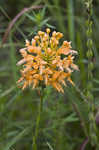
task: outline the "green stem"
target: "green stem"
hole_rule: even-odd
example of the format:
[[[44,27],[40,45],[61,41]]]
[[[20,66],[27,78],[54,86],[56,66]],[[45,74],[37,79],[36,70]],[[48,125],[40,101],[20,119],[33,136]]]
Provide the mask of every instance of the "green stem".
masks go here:
[[[72,42],[73,47],[75,47],[75,37],[74,24],[74,7],[73,0],[68,0],[66,1],[67,7],[67,11],[68,23],[68,27],[69,35],[70,39]]]
[[[72,104],[75,111],[79,118],[80,122],[80,124],[86,136],[87,138],[88,136],[87,127],[83,117],[80,111],[79,110],[79,109],[76,103],[74,103]]]
[[[86,36],[87,34],[87,46],[88,50],[87,50],[88,66],[88,76],[87,91],[86,95],[89,102],[88,106],[89,108],[89,134],[90,140],[92,147],[96,147],[97,150],[99,149],[98,138],[97,132],[97,128],[95,120],[95,108],[94,99],[94,95],[92,89],[93,91],[93,85],[94,87],[92,80],[93,82],[93,74],[94,64],[92,60],[93,58],[93,41],[92,37],[93,33],[93,25],[92,27],[93,23],[92,16],[93,12],[92,14],[93,8],[93,0],[88,0],[86,1],[85,1],[87,13],[87,16],[88,18],[86,23],[87,27]]]
[[[37,150],[37,139],[39,132],[39,126],[41,118],[41,115],[43,107],[43,91],[41,91],[40,95],[40,99],[39,110],[36,122],[36,126],[35,133],[33,137],[33,150]]]

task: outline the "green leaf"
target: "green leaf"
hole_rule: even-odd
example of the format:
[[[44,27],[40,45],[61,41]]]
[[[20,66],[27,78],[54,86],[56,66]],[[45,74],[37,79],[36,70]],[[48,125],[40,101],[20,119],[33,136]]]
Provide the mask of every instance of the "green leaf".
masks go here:
[[[93,79],[94,82],[98,84],[99,84],[99,80],[97,79]]]
[[[41,14],[42,20],[44,18],[46,10],[46,6],[42,9]]]
[[[42,26],[46,24],[50,19],[51,18],[49,18],[45,19],[45,20],[41,22],[40,26]]]
[[[25,13],[24,15],[26,16],[31,20],[35,22],[36,22],[36,18],[32,16],[28,15],[30,14]]]
[[[17,135],[16,134],[16,138],[15,136],[12,140],[11,139],[9,143],[7,143],[7,145],[2,149],[5,150],[10,150],[11,147],[23,137],[29,132],[30,128],[31,127],[27,127],[27,128],[22,131],[22,132]]]
[[[47,27],[54,29],[56,29],[56,27],[51,25],[47,23],[46,22]]]
[[[47,144],[50,150],[54,150],[53,149],[49,142],[47,142]]]
[[[75,115],[75,113],[73,113],[67,117],[63,120],[63,124],[69,122],[74,122],[79,120]]]

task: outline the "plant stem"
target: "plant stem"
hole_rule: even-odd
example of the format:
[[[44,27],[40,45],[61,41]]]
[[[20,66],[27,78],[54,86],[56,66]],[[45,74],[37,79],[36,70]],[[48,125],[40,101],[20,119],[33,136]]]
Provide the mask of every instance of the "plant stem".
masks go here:
[[[92,16],[93,6],[92,4],[93,0],[89,0],[85,1],[87,13],[87,18],[88,16],[86,24],[87,28],[86,34],[87,36],[87,46],[88,50],[87,50],[88,66],[88,76],[87,91],[87,98],[89,102],[89,106],[88,104],[89,110],[89,134],[91,145],[94,147],[96,147],[96,149],[99,149],[98,139],[97,134],[97,129],[95,119],[95,112],[94,97],[92,89],[93,89],[93,84],[92,82],[93,78],[93,74],[94,64],[92,60],[93,58],[93,38],[92,40],[93,26],[92,28],[93,23]]]
[[[74,103],[72,104],[75,111],[79,118],[80,122],[80,124],[82,128],[83,129],[86,136],[87,138],[88,136],[88,134],[85,122],[83,116],[81,114],[81,112],[80,112],[78,107],[76,103]]]
[[[74,9],[73,5],[74,7],[73,0],[68,0],[66,1],[67,7],[67,11],[68,23],[68,27],[69,35],[70,39],[72,42],[73,47],[75,48],[75,37],[74,24]]]
[[[35,133],[33,137],[33,150],[37,150],[37,139],[39,132],[39,126],[41,118],[42,108],[43,110],[43,90],[41,90],[40,95],[40,99],[39,110],[37,118],[36,123]]]

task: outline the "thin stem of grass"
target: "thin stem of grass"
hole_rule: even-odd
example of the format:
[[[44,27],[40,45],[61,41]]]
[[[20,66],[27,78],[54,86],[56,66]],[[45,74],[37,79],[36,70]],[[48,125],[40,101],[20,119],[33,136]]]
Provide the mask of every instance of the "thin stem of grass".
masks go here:
[[[81,116],[81,112],[80,112],[78,107],[76,103],[74,103],[72,104],[74,109],[78,116],[80,121],[80,124],[82,128],[83,129],[86,136],[87,138],[88,136],[87,129],[85,123],[85,122],[82,115]]]
[[[12,33],[10,33],[10,38],[9,39],[11,47],[10,48],[10,53],[11,63],[13,76],[14,83],[16,84],[17,78],[17,72],[16,63],[16,59],[15,54],[16,56],[15,49],[15,45],[13,43],[12,36],[13,38]]]
[[[67,7],[67,11],[68,23],[68,27],[70,39],[71,40],[73,44],[72,44],[74,48],[75,46],[75,39],[74,26],[74,10],[73,5],[74,7],[73,3],[73,0],[66,0]]]
[[[88,104],[89,103],[87,98],[80,89],[76,86],[74,86],[75,90],[79,93],[81,97],[84,101],[84,102]]]
[[[84,55],[85,55],[83,51],[84,46],[83,48],[82,38],[80,34],[80,32],[77,32],[76,36],[77,44],[77,49],[79,54],[79,58],[78,63],[80,70],[80,75],[82,87],[85,88],[86,86],[86,79],[87,75],[85,69],[85,63],[84,65],[83,61],[85,57]]]
[[[57,9],[56,10],[55,16],[56,14],[58,17],[58,25],[61,31],[65,34],[66,34],[66,30],[64,24],[63,16],[60,8],[60,1],[58,0],[54,0],[53,2]]]
[[[77,100],[78,101],[79,100],[76,96],[75,93],[76,95],[75,91],[76,89],[77,93],[78,91],[81,97],[84,101],[86,105],[88,104],[87,101],[86,97],[83,95],[81,95],[81,91],[75,86],[72,88],[70,89],[72,90],[68,89],[70,90],[66,89],[68,90],[69,97],[72,103],[73,108],[79,118],[80,122],[80,124],[83,130],[86,137],[89,137],[87,128],[87,124],[84,116],[82,113],[82,110],[80,109],[82,109],[78,102],[76,102],[76,100],[74,101],[73,97],[76,97]]]

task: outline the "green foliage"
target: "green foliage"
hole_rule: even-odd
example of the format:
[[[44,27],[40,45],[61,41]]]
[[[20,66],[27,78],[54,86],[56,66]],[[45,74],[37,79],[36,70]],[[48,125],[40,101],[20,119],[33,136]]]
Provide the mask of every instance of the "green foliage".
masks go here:
[[[31,1],[33,0],[26,1],[12,0],[7,1],[5,0],[0,0],[0,7],[0,26],[0,72],[0,150],[28,150],[26,149],[32,150],[33,138],[35,134],[36,125],[36,121],[38,114],[39,103],[40,101],[38,92],[35,90],[27,89],[23,91],[17,87],[16,83],[20,76],[19,70],[20,68],[16,66],[16,62],[20,59],[19,49],[24,47],[24,43],[25,39],[31,39],[35,34],[39,30],[45,30],[46,27],[50,27],[52,30],[56,30],[63,33],[64,35],[63,39],[70,41],[72,41],[72,47],[78,51],[78,55],[75,61],[78,63],[80,71],[74,73],[73,77],[72,77],[76,85],[75,87],[71,87],[68,83],[68,87],[64,88],[64,95],[56,92],[52,87],[48,87],[44,89],[43,102],[43,111],[41,114],[41,118],[39,126],[39,131],[37,141],[37,145],[38,149],[43,150],[68,150],[81,149],[83,142],[89,135],[89,129],[90,123],[89,112],[93,112],[89,108],[90,103],[87,99],[86,93],[86,89],[91,87],[91,93],[94,98],[94,121],[98,117],[99,111],[99,46],[98,38],[99,32],[99,13],[98,15],[99,4],[98,0],[93,1],[93,14],[91,17],[93,23],[91,39],[86,43],[87,38],[86,35],[86,29],[87,31],[87,36],[91,31],[87,30],[89,25],[86,26],[87,15],[85,1],[75,0],[76,1],[70,0],[42,0]],[[38,9],[25,12],[14,24],[6,38],[7,40],[3,43],[3,38],[10,21],[14,18],[16,14],[20,12],[25,7],[31,7],[31,5],[43,5],[43,8]],[[91,62],[94,63],[94,68],[92,71],[93,77],[91,81],[92,87],[90,83],[88,86],[88,71],[87,67],[89,62],[87,57],[92,54],[88,53],[86,58],[86,53],[88,50],[87,45],[92,45],[93,53],[91,57]],[[96,149],[96,146],[92,147],[90,137],[85,149],[90,150]],[[90,132],[94,138],[97,136],[99,142],[99,128],[97,123],[97,132],[95,136],[94,131]]]

